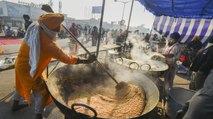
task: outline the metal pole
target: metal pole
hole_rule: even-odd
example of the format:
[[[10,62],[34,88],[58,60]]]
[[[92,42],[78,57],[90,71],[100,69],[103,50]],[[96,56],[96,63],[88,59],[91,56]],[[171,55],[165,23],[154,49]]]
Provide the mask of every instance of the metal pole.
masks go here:
[[[131,1],[126,2],[118,1],[114,1],[117,2],[123,3],[122,18],[120,22],[120,30],[124,24],[122,24],[122,22],[124,19],[124,15],[126,4],[130,2]]]
[[[99,36],[98,41],[96,54],[96,58],[98,59],[99,47],[100,46],[101,34],[102,27],[104,12],[105,4],[105,0],[103,0],[102,7],[101,17],[99,31]],[[111,79],[117,84],[118,84],[118,81],[107,71],[101,63],[97,60],[96,62],[101,69],[106,73],[108,74],[108,77],[109,75]]]
[[[150,41],[152,32],[154,27],[154,25],[155,19],[154,21],[151,28],[150,33],[149,41]],[[155,18],[156,18],[156,17],[155,16]]]
[[[127,3],[123,2],[124,5],[123,5],[122,18],[121,20],[123,20],[124,14],[126,4]]]
[[[127,37],[128,35],[129,27],[131,19],[133,9],[134,1],[135,0],[132,0],[131,8],[129,17],[127,29]]]
[[[99,32],[98,42],[97,45],[96,58],[98,58],[99,49],[100,45],[101,36],[102,26],[104,13],[105,4],[105,0],[103,0],[102,7],[101,17],[100,21]]]

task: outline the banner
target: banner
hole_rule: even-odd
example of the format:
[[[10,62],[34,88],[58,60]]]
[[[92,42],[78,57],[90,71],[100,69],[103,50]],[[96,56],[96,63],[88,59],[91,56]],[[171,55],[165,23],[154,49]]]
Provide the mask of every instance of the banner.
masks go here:
[[[93,6],[92,9],[92,14],[101,14],[102,8],[102,6]]]

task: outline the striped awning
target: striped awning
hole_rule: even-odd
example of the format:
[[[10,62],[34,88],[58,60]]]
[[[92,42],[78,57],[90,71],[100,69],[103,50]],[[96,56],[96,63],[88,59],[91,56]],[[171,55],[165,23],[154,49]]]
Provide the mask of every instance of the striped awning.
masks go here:
[[[154,25],[154,30],[155,30],[161,34],[165,34],[166,36],[174,32],[177,32],[181,34],[181,38],[180,39],[182,43],[187,43],[192,40],[193,37],[196,36],[200,36],[201,42],[205,45],[206,45],[208,41],[207,40],[208,36],[213,36],[213,19],[195,19],[179,18],[175,18],[167,16],[159,16],[155,18]]]

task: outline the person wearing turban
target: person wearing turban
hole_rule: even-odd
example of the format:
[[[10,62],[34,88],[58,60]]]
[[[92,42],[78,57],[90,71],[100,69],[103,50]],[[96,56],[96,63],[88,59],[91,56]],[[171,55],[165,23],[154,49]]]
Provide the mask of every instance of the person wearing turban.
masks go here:
[[[77,57],[69,55],[62,50],[56,43],[56,35],[60,30],[60,26],[64,19],[64,14],[59,14],[49,13],[41,15],[36,23],[32,23],[28,28],[23,41],[20,47],[18,55],[16,60],[15,67],[16,89],[14,96],[14,102],[12,106],[12,111],[16,111],[26,106],[26,104],[19,104],[20,96],[24,97],[27,101],[29,106],[31,101],[30,97],[31,91],[34,96],[35,100],[35,119],[43,119],[43,109],[52,102],[51,98],[44,86],[44,82],[46,78],[45,74],[43,72],[50,62],[52,58],[56,59],[64,63],[68,64],[91,63],[96,60],[95,56],[91,55],[88,59],[81,59]]]
[[[212,44],[213,46],[213,36],[211,36],[207,39],[208,41],[208,43],[206,47],[205,48],[200,50],[195,57],[189,69],[194,72],[194,90],[198,90],[202,88],[203,88],[203,87],[205,80],[209,73],[212,68],[213,63],[212,60],[213,56],[212,58],[213,49]]]
[[[171,34],[170,33],[170,38],[168,42],[168,46],[165,50],[163,55],[166,57],[166,64],[167,64],[169,68],[165,72],[164,76],[165,82],[165,92],[167,96],[168,94],[171,89],[173,85],[173,80],[174,80],[177,67],[176,61],[179,60],[181,53],[181,47],[178,41],[179,41],[180,37],[180,34],[176,32],[175,32]]]
[[[194,50],[196,51],[194,52],[198,52],[198,49],[199,51],[202,47],[202,42],[200,41],[200,37],[198,36],[194,36],[192,40],[192,41],[189,42],[187,46],[187,48]]]
[[[194,36],[192,40],[193,41],[191,41],[187,44],[187,48],[190,50],[191,50],[192,59],[194,59],[199,50],[203,49],[202,48],[202,43],[199,36]]]
[[[26,33],[27,29],[32,22],[30,19],[29,15],[25,14],[23,16],[25,23],[24,22],[25,30]]]

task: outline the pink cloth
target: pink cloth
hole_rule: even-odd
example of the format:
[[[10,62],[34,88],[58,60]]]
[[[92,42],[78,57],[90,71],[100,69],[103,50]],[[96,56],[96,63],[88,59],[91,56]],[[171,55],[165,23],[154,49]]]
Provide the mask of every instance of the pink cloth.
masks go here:
[[[179,59],[181,55],[181,47],[179,43],[175,43],[175,44],[166,48],[164,54],[172,54],[175,56],[171,58],[166,58],[166,63],[169,64],[175,64],[178,59],[179,61]]]
[[[14,44],[21,44],[22,42],[22,40],[15,39],[11,38],[0,38],[0,45]]]

